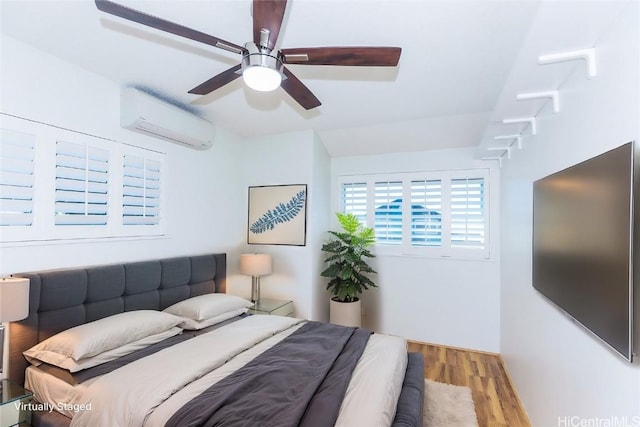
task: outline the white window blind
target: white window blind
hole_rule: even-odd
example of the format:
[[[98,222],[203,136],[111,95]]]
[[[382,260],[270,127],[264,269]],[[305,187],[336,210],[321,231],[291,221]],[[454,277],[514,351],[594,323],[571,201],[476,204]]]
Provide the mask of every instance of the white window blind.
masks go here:
[[[19,226],[29,226],[33,225],[34,197],[34,164],[35,136],[30,134],[6,129],[0,129],[0,226],[4,227]]]
[[[412,245],[423,246],[442,246],[442,184],[440,180],[420,180],[411,182],[411,241]]]
[[[395,181],[393,182],[376,182],[375,185],[374,203],[375,207],[375,218],[374,229],[377,242],[388,244],[402,244],[402,205],[403,185],[401,181]]]
[[[87,144],[56,141],[55,183],[55,225],[67,226],[82,225],[102,226],[107,224],[109,181],[109,151],[93,147]]]
[[[127,155],[123,155],[123,199],[122,210],[123,208],[122,220],[124,225],[154,225],[160,223],[160,208],[161,162],[141,156]]]
[[[347,183],[342,186],[342,201],[345,213],[352,213],[359,219],[362,224],[366,224],[367,216],[367,183]]]
[[[484,179],[480,178],[471,179],[466,178],[464,179],[453,179],[451,183],[451,225],[452,231],[451,242],[453,247],[481,248],[484,247],[485,239]]]
[[[84,239],[145,238],[165,235],[168,220],[164,212],[167,183],[166,171],[167,157],[166,153],[93,135],[6,114],[0,113],[0,247],[34,243]]]
[[[350,176],[339,178],[342,195],[340,209],[344,212],[353,212],[367,225],[374,228],[378,253],[469,258],[489,258],[489,238],[488,184],[489,172],[485,169],[438,171]]]

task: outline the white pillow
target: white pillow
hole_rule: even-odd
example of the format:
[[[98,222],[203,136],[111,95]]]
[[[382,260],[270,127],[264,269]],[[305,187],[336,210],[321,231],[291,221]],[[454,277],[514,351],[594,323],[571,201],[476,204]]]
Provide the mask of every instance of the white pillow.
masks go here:
[[[240,315],[247,312],[249,308],[239,308],[241,309],[232,310],[222,314],[201,321],[185,318],[183,318],[183,321],[178,325],[182,328],[186,330],[198,330],[220,323],[224,321]]]
[[[70,371],[71,372],[76,372],[108,362],[129,354],[137,350],[142,349],[176,335],[180,334],[183,330],[179,327],[174,327],[166,331],[161,332],[104,352],[94,356],[81,359],[77,361],[70,357],[65,356],[55,352],[46,350],[33,350],[33,348],[23,353],[28,361],[35,366],[39,366],[44,362]]]
[[[43,341],[25,352],[25,356],[30,357],[40,351],[46,351],[56,353],[73,359],[77,361],[120,347],[124,345],[168,330],[178,325],[183,319],[164,312],[149,310],[139,310],[121,313],[71,328],[55,335]]]
[[[240,297],[222,293],[211,293],[187,299],[177,303],[165,309],[164,311],[171,314],[196,321],[201,321],[210,319],[235,310],[252,307],[253,303],[245,299]]]

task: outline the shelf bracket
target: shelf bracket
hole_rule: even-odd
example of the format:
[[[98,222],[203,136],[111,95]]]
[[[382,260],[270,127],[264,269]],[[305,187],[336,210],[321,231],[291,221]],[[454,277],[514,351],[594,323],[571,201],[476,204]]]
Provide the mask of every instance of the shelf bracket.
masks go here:
[[[506,152],[507,156],[507,159],[511,159],[511,146],[507,146],[503,147],[487,147],[486,149],[489,151],[501,151]],[[502,157],[501,158],[505,155],[504,154],[500,156]]]
[[[542,65],[572,60],[585,59],[587,78],[594,78],[597,74],[595,58],[595,48],[587,48],[573,51],[569,51],[552,54],[542,55],[538,57],[538,63]]]
[[[502,135],[494,136],[495,141],[496,140],[515,140],[517,144],[518,149],[522,149],[522,135],[520,134],[513,134],[511,135]]]
[[[560,110],[559,101],[559,93],[556,89],[551,91],[535,92],[517,94],[516,99],[519,100],[525,100],[545,98],[551,98],[553,103],[553,112],[557,114]]]
[[[529,123],[532,135],[536,135],[537,133],[536,118],[534,117],[523,117],[521,118],[513,118],[503,119],[502,123],[505,124]]]

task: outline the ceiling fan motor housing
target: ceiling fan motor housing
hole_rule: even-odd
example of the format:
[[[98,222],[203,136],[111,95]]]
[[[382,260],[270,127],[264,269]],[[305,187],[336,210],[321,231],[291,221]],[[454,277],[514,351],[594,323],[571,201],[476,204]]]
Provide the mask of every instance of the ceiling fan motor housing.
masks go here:
[[[271,52],[266,48],[259,48],[254,42],[249,42],[245,44],[245,52],[243,52],[242,67],[243,72],[248,67],[257,66],[269,68],[275,70],[282,75],[283,64],[282,59],[278,56],[271,55]]]
[[[284,65],[281,58],[278,56],[271,55],[271,51],[267,48],[259,47],[253,42],[246,42],[241,65],[243,77],[246,83],[254,89],[261,91],[268,91],[273,90],[279,86],[281,81],[285,78],[283,72]],[[260,79],[261,83],[257,85],[251,84],[252,74],[261,76],[254,79]],[[262,82],[265,82],[263,86]]]

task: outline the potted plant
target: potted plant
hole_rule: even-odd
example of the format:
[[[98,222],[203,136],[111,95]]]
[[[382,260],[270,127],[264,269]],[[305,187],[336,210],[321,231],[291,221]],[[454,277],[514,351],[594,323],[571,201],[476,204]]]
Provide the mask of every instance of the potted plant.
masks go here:
[[[327,288],[333,295],[330,302],[330,322],[348,326],[361,326],[361,305],[359,295],[365,290],[377,286],[367,275],[375,272],[367,263],[364,258],[371,258],[376,257],[368,249],[375,241],[373,229],[362,225],[353,213],[336,213],[343,232],[329,231],[336,239],[322,245],[322,251],[329,254],[324,261],[329,264],[320,276],[330,278]]]

